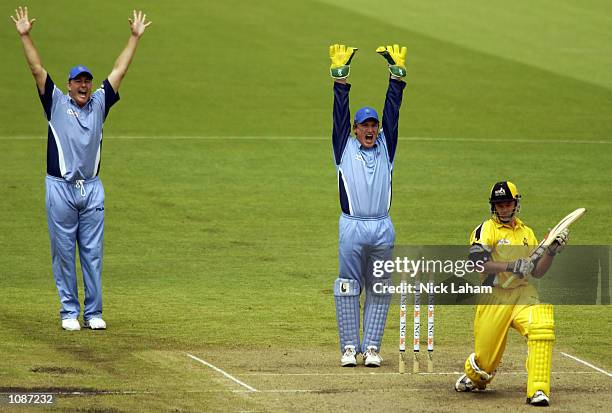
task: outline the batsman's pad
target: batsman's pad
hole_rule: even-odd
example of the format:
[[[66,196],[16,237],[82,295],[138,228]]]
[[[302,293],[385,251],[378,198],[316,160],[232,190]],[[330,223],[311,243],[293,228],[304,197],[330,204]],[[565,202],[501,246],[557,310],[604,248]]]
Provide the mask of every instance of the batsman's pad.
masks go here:
[[[405,62],[407,50],[405,46],[400,48],[400,46],[396,44],[392,46],[381,46],[376,49],[377,54],[378,53],[386,59],[389,65],[389,70],[392,75],[398,77],[405,77],[407,73]]]
[[[336,313],[340,342],[340,351],[344,351],[345,346],[352,344],[359,353],[360,304],[360,285],[357,280],[340,278],[335,280],[334,289],[334,294],[336,309]]]
[[[491,382],[495,375],[496,372],[488,373],[480,368],[476,362],[476,354],[472,353],[467,359],[464,366],[464,371],[467,376],[479,390],[484,390],[487,384]]]
[[[531,310],[531,315],[528,333],[528,349],[527,368],[528,372],[527,397],[531,398],[537,390],[543,391],[546,395],[550,395],[550,377],[552,365],[552,349],[555,340],[553,306],[549,304],[539,304],[533,306]]]
[[[391,299],[391,295],[388,291],[388,287],[391,283],[391,279],[376,279],[371,290],[366,291],[366,298],[364,306],[364,332],[362,349],[366,349],[369,346],[375,346],[380,351],[383,334]]]
[[[329,47],[329,55],[331,60],[330,73],[331,76],[336,79],[344,79],[348,77],[350,73],[350,66],[352,58],[358,49],[353,47],[348,47],[344,45],[334,44]]]

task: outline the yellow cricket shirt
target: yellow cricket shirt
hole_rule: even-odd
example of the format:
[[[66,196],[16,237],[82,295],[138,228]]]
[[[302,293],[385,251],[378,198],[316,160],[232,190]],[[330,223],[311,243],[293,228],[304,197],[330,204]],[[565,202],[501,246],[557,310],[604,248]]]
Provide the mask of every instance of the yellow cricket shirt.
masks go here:
[[[491,261],[500,262],[510,262],[522,257],[528,257],[533,248],[539,244],[532,229],[524,224],[518,217],[515,217],[515,226],[512,227],[508,224],[504,224],[493,218],[491,218],[479,225],[472,233],[470,239],[470,245],[479,244],[483,246],[491,255]],[[497,273],[498,286],[503,285],[510,276],[514,275],[510,272]],[[510,284],[509,288],[515,288],[519,286],[528,284],[527,280],[515,277],[514,281]],[[482,274],[482,282],[487,276],[486,274]]]

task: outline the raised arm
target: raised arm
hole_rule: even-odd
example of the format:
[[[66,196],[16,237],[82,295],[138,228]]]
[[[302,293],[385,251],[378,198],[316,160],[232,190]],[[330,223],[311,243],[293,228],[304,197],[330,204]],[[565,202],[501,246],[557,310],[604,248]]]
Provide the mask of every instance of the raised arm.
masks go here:
[[[41,96],[44,92],[47,72],[42,65],[41,59],[37,50],[29,34],[36,19],[29,19],[28,14],[28,8],[19,7],[19,8],[15,10],[15,16],[10,16],[16,25],[16,29],[20,36],[24,50],[26,60],[30,68],[32,74],[36,82],[37,87]]]
[[[399,45],[394,45],[385,47],[381,45],[376,51],[387,60],[389,66],[390,76],[383,113],[382,126],[388,150],[389,160],[393,162],[397,146],[398,136],[399,110],[402,102],[403,90],[405,86],[403,79],[406,75],[406,68],[405,64],[406,52],[406,47],[399,47]]]
[[[392,76],[389,81],[383,113],[382,124],[390,161],[393,162],[396,150],[398,139],[398,134],[399,112],[402,101],[403,94],[403,90],[406,84],[403,80],[398,80]]]
[[[342,154],[350,136],[350,131],[351,127],[350,120],[349,97],[350,85],[344,80],[334,82],[334,94],[333,117],[333,124],[332,141],[336,165],[340,165]]]
[[[350,64],[353,57],[358,49],[353,47],[347,47],[344,45],[335,44],[330,46],[329,50],[329,54],[331,61],[330,74],[334,80],[334,96],[332,141],[336,165],[340,164],[343,151],[350,136],[350,130],[351,128],[350,119],[349,98],[350,84],[347,83],[346,79],[350,73]]]
[[[134,19],[128,19],[131,29],[131,34],[127,44],[117,59],[110,74],[107,79],[115,92],[118,92],[122,80],[126,73],[134,55],[140,38],[144,33],[145,29],[153,22],[146,22],[146,15],[139,11],[134,10],[133,15]]]

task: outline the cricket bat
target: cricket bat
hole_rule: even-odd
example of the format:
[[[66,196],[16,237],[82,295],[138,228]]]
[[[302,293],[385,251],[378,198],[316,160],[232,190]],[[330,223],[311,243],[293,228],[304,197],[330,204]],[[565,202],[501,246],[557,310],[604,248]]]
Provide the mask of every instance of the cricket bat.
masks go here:
[[[551,229],[547,235],[530,254],[529,258],[532,262],[543,256],[547,248],[552,244],[555,239],[563,230],[567,229],[570,225],[583,216],[586,211],[586,208],[578,208],[563,218]],[[507,288],[516,277],[512,276],[502,285],[502,288]]]

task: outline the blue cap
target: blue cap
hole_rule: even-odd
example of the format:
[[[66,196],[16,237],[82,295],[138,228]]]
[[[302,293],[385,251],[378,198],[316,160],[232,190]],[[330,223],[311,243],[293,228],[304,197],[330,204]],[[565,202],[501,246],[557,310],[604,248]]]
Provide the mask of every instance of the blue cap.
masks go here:
[[[372,119],[378,122],[379,122],[378,114],[374,108],[366,106],[367,107],[363,107],[356,112],[354,119],[354,123],[359,124],[363,123],[364,122],[369,119]]]
[[[90,78],[93,79],[93,75],[92,74],[87,67],[86,67],[82,65],[78,65],[70,69],[68,79],[69,81],[77,77],[81,74],[85,74],[89,75]]]

